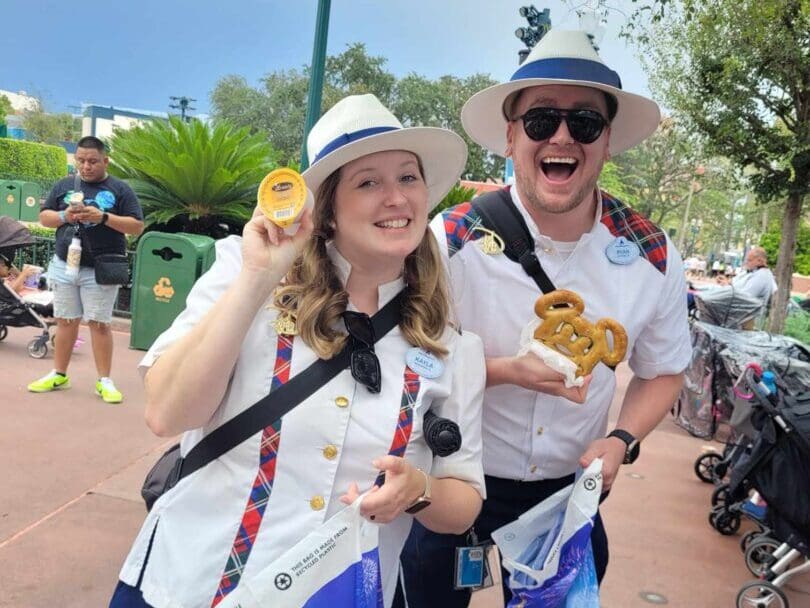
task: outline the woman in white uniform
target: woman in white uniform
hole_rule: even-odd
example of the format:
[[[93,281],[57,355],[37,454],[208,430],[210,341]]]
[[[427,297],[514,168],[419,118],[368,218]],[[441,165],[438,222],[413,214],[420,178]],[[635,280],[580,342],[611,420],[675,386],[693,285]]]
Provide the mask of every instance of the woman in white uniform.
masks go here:
[[[216,607],[227,595],[364,492],[359,513],[380,526],[380,567],[385,605],[390,607],[396,586],[398,557],[414,518],[433,531],[460,534],[470,526],[479,512],[484,491],[481,462],[480,409],[486,374],[481,340],[451,328],[448,290],[437,245],[427,228],[428,214],[459,178],[467,156],[463,140],[451,131],[434,128],[405,128],[373,95],[345,97],[321,118],[307,138],[312,164],[303,177],[315,196],[314,210],[304,212],[296,232],[290,237],[256,211],[240,237],[217,242],[217,262],[194,286],[184,311],[144,357],[147,425],[161,437],[183,433],[180,450],[184,456],[200,439],[320,358],[332,358],[380,308],[403,291],[401,323],[372,346],[382,373],[376,378],[347,368],[274,424],[181,481],[154,504],[124,564],[111,606]],[[423,417],[428,410],[458,422],[463,438],[461,450],[446,458],[434,458],[423,437]],[[431,503],[412,516],[404,511],[424,502],[429,482]],[[433,365],[430,370],[414,362],[414,348]],[[276,321],[294,319],[295,333]],[[379,471],[385,471],[385,484],[374,487]]]

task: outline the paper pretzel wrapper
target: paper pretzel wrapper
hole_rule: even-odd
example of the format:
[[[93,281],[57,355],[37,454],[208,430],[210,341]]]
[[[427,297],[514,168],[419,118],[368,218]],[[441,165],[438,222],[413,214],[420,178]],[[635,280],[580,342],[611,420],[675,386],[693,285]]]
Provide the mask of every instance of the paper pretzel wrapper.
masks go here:
[[[539,319],[533,319],[522,331],[520,341],[520,348],[517,355],[522,356],[530,352],[534,354],[544,362],[547,366],[563,375],[564,379],[564,384],[566,388],[578,387],[584,386],[585,377],[577,377],[576,374],[577,367],[575,363],[560,353],[533,338],[534,332],[541,322]]]

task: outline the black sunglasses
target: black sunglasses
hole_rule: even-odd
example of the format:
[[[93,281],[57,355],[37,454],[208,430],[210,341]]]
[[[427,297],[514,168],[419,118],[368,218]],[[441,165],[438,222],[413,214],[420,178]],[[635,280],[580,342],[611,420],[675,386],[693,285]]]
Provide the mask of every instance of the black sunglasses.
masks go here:
[[[585,109],[574,109],[570,110],[542,107],[537,107],[529,110],[521,116],[517,116],[512,120],[522,120],[524,129],[528,137],[535,141],[541,141],[550,138],[559,128],[561,122],[565,119],[568,130],[573,139],[580,143],[589,144],[597,140],[609,122],[597,111]]]
[[[352,343],[352,349],[350,359],[350,366],[352,377],[358,382],[364,385],[371,393],[379,393],[381,389],[381,375],[380,364],[374,350],[375,334],[371,319],[367,314],[353,311],[345,311],[342,316]]]

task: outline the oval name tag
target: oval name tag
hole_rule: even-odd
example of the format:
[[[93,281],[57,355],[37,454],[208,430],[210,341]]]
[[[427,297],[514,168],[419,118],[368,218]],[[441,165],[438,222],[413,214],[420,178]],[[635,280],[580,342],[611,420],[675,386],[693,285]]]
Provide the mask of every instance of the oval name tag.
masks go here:
[[[608,259],[614,264],[627,265],[635,261],[640,255],[640,248],[633,242],[628,240],[624,237],[620,236],[611,242],[606,248],[605,252]]]
[[[406,362],[409,368],[424,378],[433,379],[438,378],[443,374],[444,368],[443,362],[436,356],[418,347],[413,347],[408,350],[406,354]]]

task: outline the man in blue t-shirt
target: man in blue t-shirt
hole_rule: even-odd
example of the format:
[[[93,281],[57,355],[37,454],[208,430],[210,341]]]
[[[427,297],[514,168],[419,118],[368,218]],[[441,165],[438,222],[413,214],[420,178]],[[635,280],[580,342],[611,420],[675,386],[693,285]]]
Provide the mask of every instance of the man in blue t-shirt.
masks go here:
[[[113,345],[110,323],[119,285],[99,285],[95,278],[95,259],[102,254],[126,254],[126,234],[139,235],[144,229],[142,209],[132,189],[124,182],[107,174],[109,160],[104,143],[96,137],[88,136],[78,141],[75,162],[79,177],[71,176],[58,182],[51,191],[40,212],[39,219],[42,225],[56,229],[55,255],[49,266],[49,277],[54,293],[54,314],[57,324],[53,371],[28,385],[31,392],[46,392],[70,387],[67,370],[82,318],[87,319],[91,334],[93,351],[98,377],[95,388],[97,394],[107,403],[119,403],[123,398],[110,377]],[[78,272],[67,269],[68,250],[75,237],[82,245]]]

